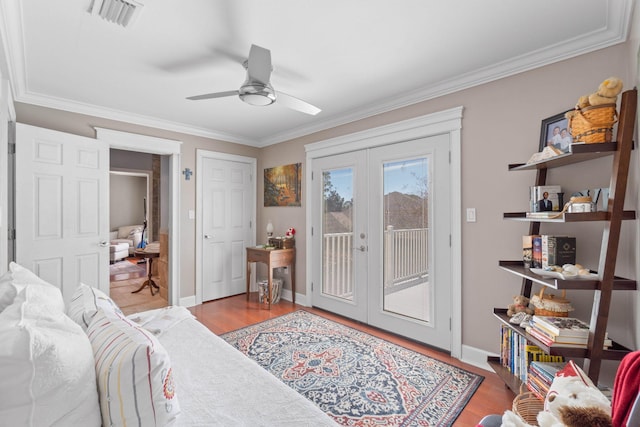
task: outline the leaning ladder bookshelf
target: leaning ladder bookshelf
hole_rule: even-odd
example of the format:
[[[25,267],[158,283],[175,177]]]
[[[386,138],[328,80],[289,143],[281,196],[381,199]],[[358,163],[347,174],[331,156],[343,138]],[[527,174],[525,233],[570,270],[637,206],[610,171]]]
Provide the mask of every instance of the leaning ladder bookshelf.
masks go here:
[[[632,350],[614,342],[612,347],[605,350],[604,345],[612,292],[620,290],[637,290],[636,280],[622,278],[614,275],[622,220],[636,220],[636,211],[625,211],[623,208],[627,184],[637,107],[637,88],[622,93],[616,142],[572,145],[572,152],[533,164],[509,164],[509,171],[537,170],[535,186],[546,185],[547,169],[584,162],[606,156],[613,156],[612,170],[609,189],[610,195],[606,212],[602,212],[563,214],[560,218],[548,219],[528,219],[525,212],[503,214],[503,219],[529,222],[529,235],[540,234],[541,223],[550,222],[574,222],[605,221],[597,277],[593,280],[569,280],[551,279],[537,275],[524,267],[522,261],[499,261],[499,268],[522,278],[521,294],[531,297],[533,283],[555,289],[574,289],[595,290],[594,295],[588,345],[586,349],[548,347],[517,325],[510,324],[505,308],[494,308],[494,315],[502,324],[552,355],[560,355],[566,358],[584,358],[583,368],[594,382],[598,382],[602,360],[620,360]],[[499,357],[489,357],[488,362],[493,369],[516,394],[520,392],[521,381],[500,364]]]

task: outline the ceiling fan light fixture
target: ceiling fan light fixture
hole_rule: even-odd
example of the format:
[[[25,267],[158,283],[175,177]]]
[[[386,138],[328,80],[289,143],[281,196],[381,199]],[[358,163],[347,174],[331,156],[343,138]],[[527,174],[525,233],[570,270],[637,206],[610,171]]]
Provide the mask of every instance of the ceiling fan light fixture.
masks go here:
[[[96,15],[107,21],[120,25],[126,28],[134,24],[143,6],[141,2],[133,0],[92,0],[92,1],[89,11],[92,15]]]
[[[239,96],[242,101],[251,105],[258,106],[268,106],[275,102],[276,98],[275,90],[269,85],[251,83],[242,86],[239,91]]]

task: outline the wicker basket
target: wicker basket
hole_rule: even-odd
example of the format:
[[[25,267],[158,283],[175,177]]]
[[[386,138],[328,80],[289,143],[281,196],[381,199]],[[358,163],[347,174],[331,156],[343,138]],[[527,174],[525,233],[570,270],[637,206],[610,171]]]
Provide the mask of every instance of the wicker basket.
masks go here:
[[[569,125],[574,142],[597,143],[612,142],[613,126],[617,119],[616,104],[605,104],[603,105],[586,107],[582,109],[576,109],[574,113],[570,118]]]
[[[566,290],[562,290],[561,298],[551,294],[544,295],[545,287],[542,287],[539,294],[532,297],[531,302],[534,306],[534,314],[540,316],[568,317],[569,312],[574,310],[570,303],[566,298]]]
[[[544,402],[537,397],[534,393],[527,390],[525,385],[521,384],[520,393],[514,398],[513,402],[512,411],[519,416],[527,423],[534,426],[538,426],[537,419],[538,413],[544,409]]]

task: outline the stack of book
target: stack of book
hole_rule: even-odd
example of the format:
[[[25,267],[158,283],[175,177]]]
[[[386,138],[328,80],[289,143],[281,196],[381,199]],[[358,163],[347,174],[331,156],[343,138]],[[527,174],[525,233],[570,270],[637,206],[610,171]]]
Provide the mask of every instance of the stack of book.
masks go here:
[[[506,325],[501,325],[501,353],[500,355],[501,365],[526,384],[530,365],[533,361],[556,362],[561,362],[565,360],[562,356],[552,355],[547,354],[539,347],[527,341],[525,337],[515,332]]]
[[[577,318],[567,317],[539,316],[533,315],[531,325],[526,328],[529,334],[537,339],[543,344],[549,347],[587,348],[589,333],[589,325]],[[612,344],[611,340],[605,337],[604,348],[609,348]]]
[[[548,393],[556,373],[565,366],[565,362],[544,362],[532,361],[529,366],[526,385],[529,390],[543,401]]]
[[[546,269],[552,266],[561,266],[565,264],[576,264],[576,238],[568,236],[538,235],[528,235],[523,237],[523,258],[526,264],[526,255],[530,255],[530,267]]]

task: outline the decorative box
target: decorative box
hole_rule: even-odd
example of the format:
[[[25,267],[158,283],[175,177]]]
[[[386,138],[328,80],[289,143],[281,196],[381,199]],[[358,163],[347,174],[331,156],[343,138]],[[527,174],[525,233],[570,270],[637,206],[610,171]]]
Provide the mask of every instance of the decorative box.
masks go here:
[[[294,238],[273,237],[275,238],[269,238],[269,245],[274,247],[277,249],[287,249],[295,247],[295,238]]]

